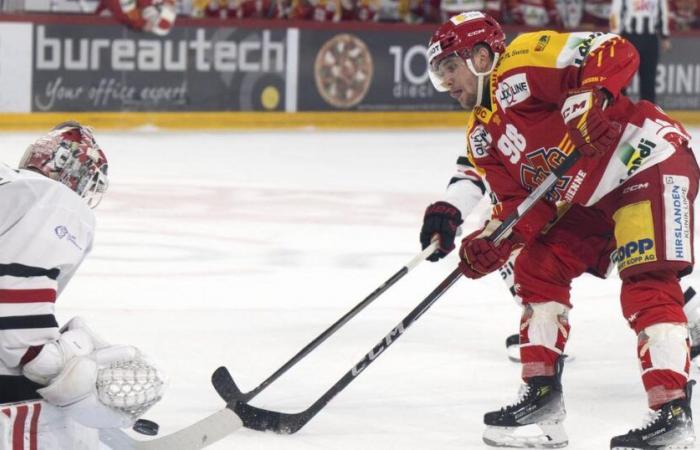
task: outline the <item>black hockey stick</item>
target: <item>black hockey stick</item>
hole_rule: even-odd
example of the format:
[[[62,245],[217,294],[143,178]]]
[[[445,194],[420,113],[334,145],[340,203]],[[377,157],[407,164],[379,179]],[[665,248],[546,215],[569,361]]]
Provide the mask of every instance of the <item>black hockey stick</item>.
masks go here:
[[[276,371],[251,391],[244,393],[238,388],[228,370],[223,366],[216,369],[212,376],[212,383],[219,395],[228,403],[239,401],[248,402],[266,388],[288,370],[326,340],[340,328],[407,274],[411,270],[433,253],[439,247],[436,239],[428,246],[359,303],[308,344]]]
[[[461,272],[459,268],[452,271],[439,285],[353,367],[308,408],[298,413],[286,413],[258,408],[237,400],[233,408],[241,419],[245,427],[261,431],[271,430],[278,433],[291,434],[299,430],[321,410],[333,398],[346,387],[390,346],[448,290],[461,276]],[[508,234],[521,217],[555,185],[558,180],[575,162],[580,156],[579,151],[575,150],[527,197],[488,238],[496,243]],[[216,385],[227,381],[226,377],[213,379],[217,392],[227,393],[233,389],[228,385]]]

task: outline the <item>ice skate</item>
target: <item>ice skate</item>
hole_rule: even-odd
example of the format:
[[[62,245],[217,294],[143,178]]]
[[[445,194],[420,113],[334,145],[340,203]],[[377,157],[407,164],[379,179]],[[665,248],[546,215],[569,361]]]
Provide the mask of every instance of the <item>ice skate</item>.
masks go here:
[[[690,403],[692,386],[696,382],[691,380],[686,387],[686,398],[673,400],[665,404],[658,410],[649,412],[649,416],[641,428],[634,429],[623,435],[612,437],[610,446],[611,450],[666,450],[689,449],[695,448],[695,435],[693,427]]]
[[[564,357],[560,357],[556,365],[556,372],[554,376],[533,377],[521,387],[517,401],[513,404],[492,412],[486,413],[484,417],[484,422],[487,426],[483,436],[483,441],[490,446],[499,447],[526,448],[560,448],[568,445],[568,438],[562,423],[566,416],[561,381]]]

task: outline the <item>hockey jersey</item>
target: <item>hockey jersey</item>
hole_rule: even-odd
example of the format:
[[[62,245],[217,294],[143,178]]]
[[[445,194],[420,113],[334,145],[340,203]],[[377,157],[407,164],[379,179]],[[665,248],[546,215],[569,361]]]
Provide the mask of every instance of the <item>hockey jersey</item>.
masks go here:
[[[93,212],[82,199],[66,186],[37,173],[25,170],[16,170],[0,163],[0,222],[0,322],[0,375],[19,375],[21,363],[31,348],[37,348],[59,337],[59,328],[54,313],[54,306],[57,298],[92,247],[95,222]]]
[[[554,216],[556,203],[562,201],[590,206],[632,176],[669,157],[675,150],[664,137],[670,133],[686,136],[684,129],[649,102],[634,104],[619,93],[632,79],[638,65],[638,55],[630,43],[616,35],[604,33],[562,33],[543,31],[521,35],[508,46],[491,76],[488,98],[472,112],[467,129],[467,160],[457,168],[466,176],[467,165],[471,165],[485,178],[495,203],[494,216],[502,220],[567,157],[574,148],[561,115],[560,105],[570,89],[592,85],[605,88],[614,98],[613,104],[604,114],[622,124],[623,132],[614,150],[599,158],[581,158],[548,194],[547,201],[540,202],[514,228],[526,239],[532,238]]]

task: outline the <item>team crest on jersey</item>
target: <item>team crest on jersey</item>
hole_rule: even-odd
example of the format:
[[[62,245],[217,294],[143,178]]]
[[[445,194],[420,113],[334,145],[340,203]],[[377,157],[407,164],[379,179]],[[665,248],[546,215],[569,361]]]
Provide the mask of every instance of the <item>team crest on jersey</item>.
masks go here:
[[[556,147],[552,147],[548,149],[541,148],[525,155],[527,162],[523,162],[520,167],[521,184],[530,191],[532,191],[543,182],[553,169],[559,166],[566,159],[566,154],[560,149]],[[554,202],[560,201],[567,190],[571,181],[572,176],[563,176],[558,180],[556,184],[546,195],[547,200]]]
[[[500,82],[498,86],[497,100],[502,109],[506,109],[524,101],[529,98],[531,94],[525,73],[520,73],[509,77]]]
[[[492,141],[491,136],[483,125],[480,124],[475,126],[473,130],[470,133],[468,139],[471,152],[474,158],[482,158],[488,155],[488,148]]]

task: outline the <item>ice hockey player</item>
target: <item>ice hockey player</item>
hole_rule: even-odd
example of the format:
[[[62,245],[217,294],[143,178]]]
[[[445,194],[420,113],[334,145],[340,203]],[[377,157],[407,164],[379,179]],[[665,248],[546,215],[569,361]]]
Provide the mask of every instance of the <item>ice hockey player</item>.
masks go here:
[[[484,442],[494,446],[557,448],[569,443],[562,423],[566,415],[561,380],[564,348],[569,334],[570,287],[572,279],[587,271],[603,275],[614,262],[622,279],[621,300],[623,314],[638,337],[638,356],[651,413],[643,427],[612,438],[611,449],[663,449],[692,447],[695,439],[690,408],[688,333],[679,278],[691,272],[693,264],[693,202],[697,194],[699,170],[690,147],[690,138],[682,126],[649,102],[633,103],[619,91],[629,83],[638,66],[638,54],[628,42],[613,34],[537,32],[522,34],[506,47],[499,23],[477,11],[456,16],[440,26],[431,38],[428,54],[430,77],[438,90],[447,91],[465,108],[472,109],[467,131],[467,158],[482,172],[497,201],[490,222],[464,239],[459,252],[463,274],[475,279],[500,268],[514,248],[523,247],[515,263],[516,290],[524,305],[520,332],[523,386],[515,403],[485,415]],[[510,235],[495,244],[486,237],[575,148],[583,155],[554,188],[515,227]],[[557,202],[574,205],[546,234],[539,233],[554,216]],[[538,425],[542,432],[526,438],[518,432],[525,425]]]
[[[0,222],[0,403],[0,449],[30,448],[41,450],[99,448],[98,428],[130,427],[138,416],[160,399],[163,391],[163,377],[134,346],[109,344],[92,332],[82,319],[74,318],[59,329],[54,309],[58,297],[92,247],[95,223],[92,207],[97,206],[107,187],[107,159],[95,140],[92,131],[76,122],[64,122],[27,148],[17,170],[0,163],[0,208],[3,212]]]

